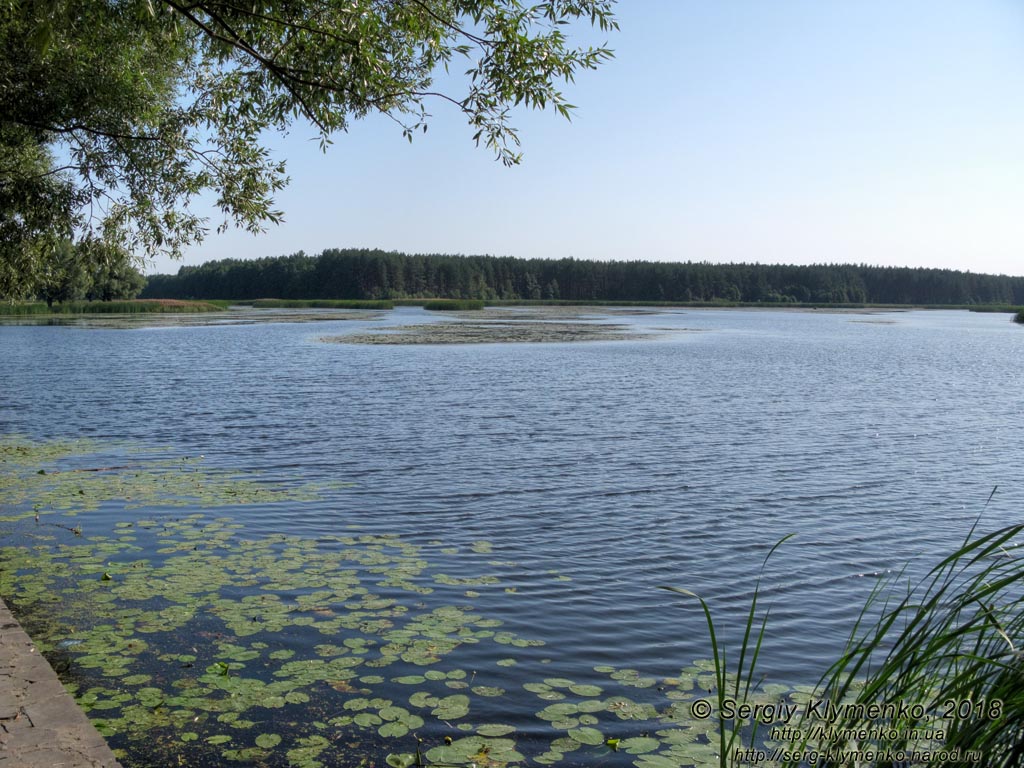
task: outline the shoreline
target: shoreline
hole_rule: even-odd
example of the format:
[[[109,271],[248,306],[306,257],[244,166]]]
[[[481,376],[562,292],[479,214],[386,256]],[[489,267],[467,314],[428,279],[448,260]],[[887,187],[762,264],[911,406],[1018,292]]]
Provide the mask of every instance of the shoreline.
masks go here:
[[[14,617],[4,602],[0,598],[0,764],[29,768],[122,768],[109,746],[61,683],[48,661],[39,653],[31,639]]]

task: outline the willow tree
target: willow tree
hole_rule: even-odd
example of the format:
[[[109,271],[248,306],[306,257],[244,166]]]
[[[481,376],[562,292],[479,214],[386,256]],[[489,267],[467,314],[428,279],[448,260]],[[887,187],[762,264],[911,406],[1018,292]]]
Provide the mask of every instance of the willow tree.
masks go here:
[[[210,222],[190,210],[189,204],[198,194],[213,192],[221,215],[217,230],[237,226],[254,232],[282,218],[273,198],[287,181],[285,164],[272,159],[262,140],[270,132],[285,132],[298,120],[318,130],[322,149],[353,120],[375,112],[392,118],[406,138],[426,129],[433,103],[443,102],[465,114],[473,139],[507,165],[519,163],[519,140],[509,112],[515,107],[550,108],[568,117],[572,109],[559,88],[581,70],[595,68],[612,54],[608,48],[574,44],[566,33],[583,23],[607,32],[616,28],[612,0],[545,0],[529,5],[513,0],[0,0],[0,295],[28,293],[61,242],[99,240],[142,256],[163,253],[175,256],[207,235]],[[437,75],[448,70],[465,73],[461,80],[444,77],[445,91],[436,86]]]

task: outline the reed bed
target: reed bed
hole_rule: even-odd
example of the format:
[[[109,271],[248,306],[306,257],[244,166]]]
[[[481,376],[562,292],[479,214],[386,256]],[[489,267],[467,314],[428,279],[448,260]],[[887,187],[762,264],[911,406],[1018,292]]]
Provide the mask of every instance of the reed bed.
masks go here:
[[[146,299],[142,300],[97,301],[75,301],[56,304],[49,308],[45,302],[35,302],[0,304],[0,315],[19,316],[65,314],[132,314],[155,313],[193,313],[222,311],[221,307],[208,302],[171,300],[167,299]]]
[[[892,754],[947,754],[948,758],[930,761],[939,765],[962,765],[971,761],[968,754],[980,755],[985,766],[1019,766],[1024,760],[1024,608],[1024,560],[1015,553],[1024,525],[1012,525],[982,536],[969,535],[961,547],[937,564],[921,582],[892,604],[882,604],[881,618],[855,630],[845,651],[820,679],[817,692],[838,706],[831,737],[812,746],[838,754],[857,746],[848,734],[884,724],[883,733],[872,738],[872,748]],[[885,585],[876,590],[862,617],[891,591]],[[882,722],[864,715],[871,712],[866,705],[880,706],[887,715]]]

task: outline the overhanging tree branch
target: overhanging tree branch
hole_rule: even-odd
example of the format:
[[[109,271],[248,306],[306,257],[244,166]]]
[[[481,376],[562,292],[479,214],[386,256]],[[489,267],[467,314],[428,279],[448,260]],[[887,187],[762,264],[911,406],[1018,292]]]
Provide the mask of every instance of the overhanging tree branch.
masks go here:
[[[518,136],[509,121],[512,106],[553,107],[566,116],[570,108],[554,84],[611,56],[607,48],[574,48],[563,34],[576,21],[614,29],[613,0],[537,0],[530,6],[515,0],[359,0],[306,2],[267,0],[253,7],[244,0],[60,0],[59,6],[18,1],[0,16],[0,185],[0,232],[11,232],[9,243],[0,238],[0,274],[14,274],[4,264],[43,264],[53,244],[46,232],[75,230],[80,239],[99,237],[137,249],[137,254],[179,254],[206,234],[202,219],[185,211],[195,196],[212,190],[227,222],[251,230],[281,219],[272,199],[287,181],[284,163],[273,159],[260,142],[267,130],[285,131],[299,119],[319,129],[322,147],[350,121],[378,111],[398,123],[407,137],[428,122],[424,101],[437,98],[456,107],[467,117],[475,141],[487,144],[506,165],[518,162]],[[481,55],[459,88],[437,88],[432,82],[437,69],[476,46]],[[0,296],[12,287],[0,276]]]

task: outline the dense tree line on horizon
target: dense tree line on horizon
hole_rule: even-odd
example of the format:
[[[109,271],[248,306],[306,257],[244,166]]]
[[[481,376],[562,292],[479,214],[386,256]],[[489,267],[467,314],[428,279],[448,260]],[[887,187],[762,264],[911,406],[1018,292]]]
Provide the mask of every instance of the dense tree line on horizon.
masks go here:
[[[802,266],[742,263],[718,264],[704,262],[596,261],[572,259],[522,259],[511,257],[407,254],[366,249],[328,249],[316,257],[304,253],[251,260],[229,259],[182,267],[176,275],[151,275],[141,295],[145,298],[218,299],[242,300],[259,298],[320,299],[456,298],[494,300],[528,300],[714,302],[1024,305],[1024,278],[940,269],[831,264]]]

